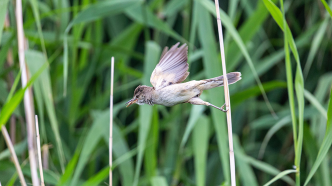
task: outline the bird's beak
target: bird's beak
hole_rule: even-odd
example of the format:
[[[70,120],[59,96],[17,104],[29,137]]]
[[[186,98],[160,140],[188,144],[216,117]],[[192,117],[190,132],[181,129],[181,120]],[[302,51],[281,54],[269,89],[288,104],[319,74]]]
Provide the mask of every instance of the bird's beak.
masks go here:
[[[134,99],[134,98],[130,100],[126,103],[127,106],[125,107],[127,107],[137,102],[138,100],[139,99]]]

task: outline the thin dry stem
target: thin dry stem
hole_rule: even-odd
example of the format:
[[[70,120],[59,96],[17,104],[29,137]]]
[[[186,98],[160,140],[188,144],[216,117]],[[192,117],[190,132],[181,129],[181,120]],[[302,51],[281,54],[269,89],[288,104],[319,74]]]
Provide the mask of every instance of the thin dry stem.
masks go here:
[[[10,139],[10,137],[7,130],[5,126],[2,126],[1,130],[7,145],[7,146],[9,149],[12,156],[12,159],[16,168],[20,181],[22,186],[26,186],[27,185],[24,178],[19,162],[16,154],[12,143]]]
[[[41,156],[40,141],[39,128],[38,119],[37,115],[35,115],[36,131],[37,148],[38,158],[39,168],[41,183],[42,186],[45,186],[44,181],[43,170]]]
[[[42,161],[43,169],[46,169],[47,170],[49,166],[48,164],[49,154],[49,145],[45,144],[42,146],[42,157],[43,163]]]
[[[38,180],[36,160],[35,153],[35,143],[33,138],[34,134],[34,128],[33,130],[34,122],[34,112],[32,92],[30,88],[25,91],[24,98],[24,103],[26,119],[27,127],[27,136],[29,156],[32,182],[33,185],[38,185]],[[16,18],[17,30],[18,50],[20,66],[22,74],[21,78],[22,82],[22,87],[26,86],[29,79],[25,61],[25,40],[23,27],[22,12],[22,1],[20,0],[16,0]]]
[[[218,0],[215,0],[215,2],[217,18],[218,32],[219,36],[220,48],[222,63],[224,82],[224,87],[225,101],[226,107],[227,113],[226,111],[227,121],[228,130],[229,146],[230,163],[231,179],[231,184],[232,186],[236,186],[235,169],[235,162],[233,146],[232,129],[231,110],[229,93],[228,80],[226,74],[226,67],[224,49],[223,38],[221,22],[220,18],[219,5]]]
[[[110,98],[110,129],[109,146],[109,164],[110,168],[109,175],[109,185],[112,186],[112,144],[113,140],[112,136],[113,122],[113,91],[114,73],[114,57],[112,57],[111,64],[111,75]]]

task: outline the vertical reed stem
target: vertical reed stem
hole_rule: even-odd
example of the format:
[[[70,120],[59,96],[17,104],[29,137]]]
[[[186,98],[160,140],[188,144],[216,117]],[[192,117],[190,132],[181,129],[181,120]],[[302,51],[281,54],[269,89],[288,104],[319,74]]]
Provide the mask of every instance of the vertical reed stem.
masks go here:
[[[27,185],[24,178],[19,162],[17,157],[12,143],[10,139],[10,137],[7,130],[5,126],[3,125],[1,129],[3,135],[8,148],[9,149],[12,156],[12,159],[16,168],[20,181],[22,186],[27,186]]]
[[[224,83],[224,91],[226,108],[227,112],[226,111],[227,121],[228,130],[229,146],[230,163],[231,179],[231,184],[232,186],[236,186],[235,169],[235,162],[233,146],[232,129],[231,110],[229,92],[228,82],[226,70],[225,56],[224,51],[223,36],[221,22],[220,18],[219,5],[218,0],[215,0],[215,4],[217,17],[217,21],[219,38],[220,48],[222,63]]]
[[[109,145],[109,164],[110,168],[109,175],[109,185],[112,186],[112,144],[113,140],[112,136],[113,122],[113,91],[114,73],[114,57],[112,57],[111,62],[111,76],[110,97],[110,128]]]
[[[36,129],[37,147],[38,159],[39,165],[39,169],[41,182],[41,186],[45,186],[44,181],[43,171],[41,157],[40,141],[39,129],[38,120],[38,118],[36,114],[35,117]]]
[[[33,139],[34,133],[34,120],[33,115],[34,117],[34,112],[32,92],[30,88],[25,91],[24,98],[24,103],[26,119],[27,127],[27,136],[29,156],[31,174],[32,182],[33,186],[38,185],[38,178],[36,161],[35,152],[35,144]],[[16,0],[16,17],[17,31],[18,49],[19,61],[22,74],[21,78],[22,82],[22,87],[25,87],[28,81],[28,72],[26,67],[25,58],[25,49],[24,45],[25,41],[23,26],[22,11],[22,1],[20,0]]]

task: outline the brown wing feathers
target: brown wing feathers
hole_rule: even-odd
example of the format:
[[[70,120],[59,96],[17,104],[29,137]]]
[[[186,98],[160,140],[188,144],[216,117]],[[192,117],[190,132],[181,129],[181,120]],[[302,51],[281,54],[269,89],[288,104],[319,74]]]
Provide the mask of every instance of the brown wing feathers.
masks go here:
[[[168,50],[166,46],[162,53],[161,58],[158,64],[152,74],[150,80],[153,86],[157,89],[167,86],[171,84],[183,82],[189,74],[188,69],[187,58],[188,48],[186,44],[184,44],[180,47],[178,49],[179,43],[177,43]]]

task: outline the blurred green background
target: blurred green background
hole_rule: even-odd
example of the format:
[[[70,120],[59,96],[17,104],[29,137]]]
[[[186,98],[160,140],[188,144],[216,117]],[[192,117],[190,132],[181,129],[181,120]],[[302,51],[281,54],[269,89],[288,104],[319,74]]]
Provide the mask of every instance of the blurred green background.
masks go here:
[[[164,47],[173,45],[178,41],[189,45],[188,61],[190,74],[187,80],[198,80],[222,75],[222,71],[214,2],[209,0],[33,0],[23,0],[23,21],[27,47],[25,57],[28,68],[32,76],[44,63],[51,63],[33,84],[34,106],[39,119],[45,181],[47,185],[108,185],[108,147],[109,125],[110,77],[111,56],[115,56],[114,93],[113,165],[113,186],[145,185],[159,186],[170,185],[188,186],[193,185],[230,185],[229,158],[226,119],[226,114],[210,107],[182,104],[171,107],[136,105],[125,108],[125,103],[132,98],[135,87],[141,84],[151,86],[149,79]],[[331,97],[332,73],[331,11],[326,1],[231,0],[233,1],[220,1],[221,19],[223,26],[227,72],[238,71],[242,73],[242,80],[230,86],[236,169],[237,185],[252,186],[265,184],[271,180],[273,185],[297,185],[330,186],[332,168],[330,147],[332,140],[332,105],[327,106]],[[0,36],[0,118],[5,112],[4,107],[15,79],[19,77],[17,34],[15,15],[15,0],[0,0],[0,24],[6,23]],[[27,182],[31,184],[27,147],[24,105],[22,101],[6,123]],[[4,139],[0,137],[0,180],[2,185],[20,185],[17,175]],[[220,107],[224,102],[223,86],[203,92],[202,98]]]

